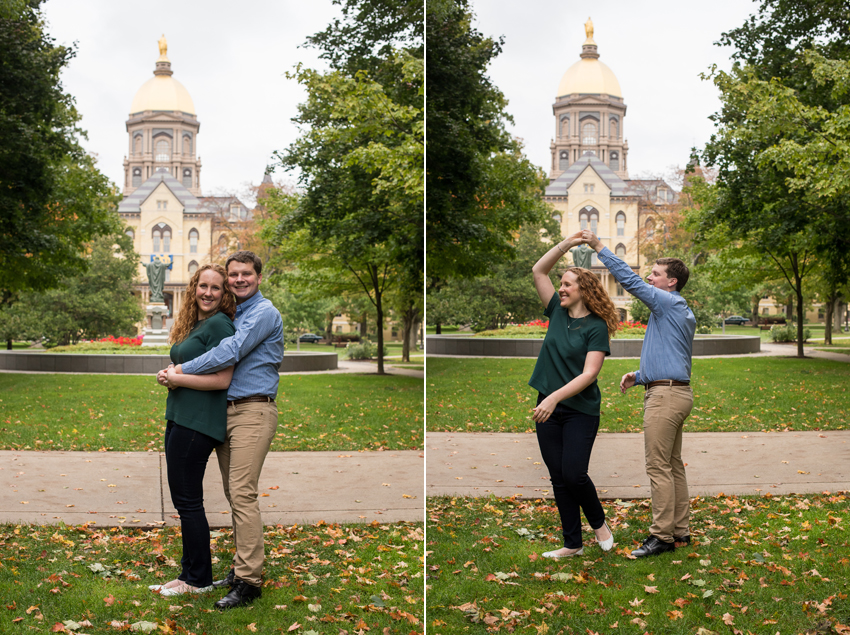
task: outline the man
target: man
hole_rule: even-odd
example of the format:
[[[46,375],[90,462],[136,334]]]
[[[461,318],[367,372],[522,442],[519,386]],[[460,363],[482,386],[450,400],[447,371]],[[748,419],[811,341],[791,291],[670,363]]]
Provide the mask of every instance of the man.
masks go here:
[[[623,288],[644,302],[651,312],[641,354],[639,371],[624,374],[619,387],[623,393],[634,385],[644,385],[644,434],[646,469],[651,485],[653,521],[649,536],[638,549],[631,552],[634,557],[656,555],[690,543],[689,524],[689,499],[686,476],[681,451],[683,425],[693,406],[693,393],[690,385],[692,346],[696,324],[693,313],[679,293],[688,281],[689,270],[683,261],[675,258],[657,259],[645,283],[625,263],[606,248],[592,232],[584,229],[583,238]]]
[[[214,604],[218,609],[225,609],[246,605],[261,596],[262,572],[264,561],[263,525],[258,502],[258,483],[263,464],[276,432],[278,416],[275,400],[279,382],[279,368],[283,355],[283,333],[280,312],[257,290],[261,281],[262,261],[251,251],[238,251],[227,258],[226,265],[229,286],[236,297],[235,335],[221,341],[216,348],[184,364],[168,368],[165,380],[174,373],[209,374],[236,364],[228,393],[226,441],[216,449],[226,497],[232,508],[233,537],[236,550],[233,566],[225,579],[212,583],[217,587],[229,587],[229,593]]]

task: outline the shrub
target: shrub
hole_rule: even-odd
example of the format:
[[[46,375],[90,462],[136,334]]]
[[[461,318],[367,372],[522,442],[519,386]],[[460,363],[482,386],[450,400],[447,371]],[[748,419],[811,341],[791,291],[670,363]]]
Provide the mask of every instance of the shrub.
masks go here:
[[[782,325],[780,324],[774,324],[770,330],[770,337],[773,342],[795,342],[797,338],[797,327],[793,324]],[[803,330],[803,342],[807,341],[811,336],[811,330],[806,326]]]
[[[701,335],[705,335],[713,333],[712,332],[712,328],[709,326],[701,326],[696,329],[696,333]]]
[[[377,353],[377,346],[368,340],[363,340],[358,343],[349,343],[346,349],[346,356],[352,360],[363,360],[373,358]],[[383,353],[384,356],[388,355],[386,346],[384,346]]]

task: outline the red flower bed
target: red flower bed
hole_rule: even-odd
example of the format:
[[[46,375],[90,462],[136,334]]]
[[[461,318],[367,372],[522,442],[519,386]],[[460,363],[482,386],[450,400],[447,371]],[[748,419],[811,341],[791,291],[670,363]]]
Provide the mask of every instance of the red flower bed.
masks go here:
[[[143,336],[141,335],[134,338],[124,337],[115,338],[115,337],[111,335],[96,341],[107,343],[110,343],[122,346],[139,346],[142,344]]]

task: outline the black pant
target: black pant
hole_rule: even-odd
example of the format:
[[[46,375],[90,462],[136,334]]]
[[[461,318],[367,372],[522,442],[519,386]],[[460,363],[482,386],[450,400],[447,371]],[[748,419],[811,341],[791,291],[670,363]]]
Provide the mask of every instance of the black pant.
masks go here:
[[[212,573],[210,543],[210,531],[203,504],[203,482],[206,466],[213,449],[219,442],[204,434],[168,421],[165,433],[165,453],[167,464],[168,483],[173,505],[178,512],[181,520],[183,554],[181,560],[182,572],[177,578],[195,587],[206,587],[212,583]]]
[[[550,474],[555,500],[560,514],[565,548],[576,549],[582,547],[580,507],[593,530],[602,527],[605,521],[605,516],[594,485],[587,472],[593,445],[598,431],[600,418],[575,411],[560,403],[546,422],[536,424],[537,437],[541,453]],[[546,396],[539,394],[538,405]]]

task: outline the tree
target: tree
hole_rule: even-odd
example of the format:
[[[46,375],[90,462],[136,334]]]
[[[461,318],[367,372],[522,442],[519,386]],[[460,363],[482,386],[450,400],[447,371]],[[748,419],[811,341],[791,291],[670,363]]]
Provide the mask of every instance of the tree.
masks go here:
[[[467,0],[434,0],[428,2],[426,11],[428,100],[427,238],[429,289],[436,290],[447,280],[457,277],[471,277],[485,273],[497,263],[515,256],[514,235],[523,224],[540,224],[544,216],[552,213],[541,203],[545,177],[522,153],[522,143],[508,135],[504,125],[512,119],[506,111],[507,100],[486,74],[488,65],[501,51],[503,40],[486,38],[471,25],[474,19]]]
[[[107,178],[96,169],[94,158],[86,155],[78,140],[85,134],[78,126],[80,117],[75,108],[73,98],[63,90],[59,75],[75,54],[74,47],[57,46],[46,32],[39,7],[41,0],[4,2],[0,8],[0,177],[0,300],[7,305],[14,301],[19,292],[56,286],[63,276],[84,270],[87,262],[81,246],[95,237],[115,230],[115,218],[110,209],[111,188]]]
[[[849,208],[844,198],[817,197],[796,191],[797,166],[787,162],[788,149],[807,144],[821,133],[821,121],[796,108],[837,113],[846,108],[846,96],[818,80],[810,62],[814,51],[833,60],[847,60],[850,55],[845,4],[837,2],[762,0],[758,14],[751,17],[743,26],[723,34],[719,44],[734,46],[733,59],[737,62],[730,73],[714,71],[708,75],[720,90],[723,107],[714,117],[718,130],[704,151],[705,159],[719,168],[717,203],[702,216],[703,231],[720,223],[771,259],[794,293],[797,313],[797,353],[803,357],[803,282],[813,270],[817,258],[827,250],[822,237],[832,235],[850,222]]]
[[[145,317],[137,298],[133,294],[133,286],[137,271],[139,258],[132,248],[132,242],[123,232],[99,237],[88,245],[86,251],[87,266],[83,272],[71,272],[61,277],[59,285],[54,289],[24,294],[16,304],[0,311],[0,328],[9,339],[44,339],[54,345],[74,344],[84,339],[97,339],[110,335],[134,334],[136,324]],[[8,332],[11,326],[20,329],[14,333]]]

